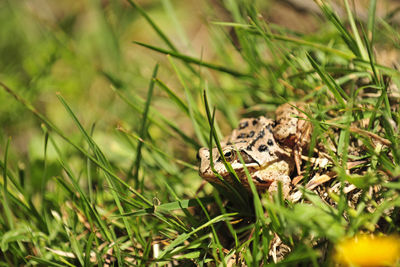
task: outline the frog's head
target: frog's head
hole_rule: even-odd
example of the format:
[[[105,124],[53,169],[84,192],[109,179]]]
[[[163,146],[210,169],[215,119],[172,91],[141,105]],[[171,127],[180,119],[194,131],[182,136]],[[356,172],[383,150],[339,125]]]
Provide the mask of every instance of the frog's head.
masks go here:
[[[216,172],[223,177],[230,175],[217,148],[213,148],[211,151],[207,148],[201,148],[199,151],[198,156],[200,163],[199,171],[200,175],[204,178],[216,178],[216,176],[212,169],[211,164],[211,159],[212,157],[213,166]],[[230,145],[222,147],[223,154],[225,159],[232,167],[235,171],[240,172],[244,169],[243,165],[238,155],[242,157],[244,163],[249,170],[253,170],[258,168],[262,163],[257,160],[257,159],[252,157],[251,154],[246,151],[245,147],[241,147],[241,145]]]
[[[244,173],[244,167],[238,155],[242,157],[244,164],[251,173],[263,168],[274,161],[278,160],[279,156],[277,152],[280,148],[275,141],[271,130],[275,121],[263,117],[255,118],[242,119],[239,124],[238,128],[234,129],[232,133],[228,138],[226,142],[221,142],[222,151],[226,161],[230,163],[233,169],[238,173]],[[200,162],[199,172],[202,177],[208,180],[216,179],[216,176],[211,167],[211,157],[215,171],[223,177],[227,177],[229,173],[226,168],[222,158],[216,147],[211,150],[204,147],[199,150],[198,158]]]

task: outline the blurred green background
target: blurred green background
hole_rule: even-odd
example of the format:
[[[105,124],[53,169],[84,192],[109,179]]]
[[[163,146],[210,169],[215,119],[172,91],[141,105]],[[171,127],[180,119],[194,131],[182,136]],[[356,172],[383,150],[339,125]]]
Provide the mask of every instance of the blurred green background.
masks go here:
[[[157,35],[153,33],[142,17],[126,1],[1,1],[0,6],[0,40],[0,77],[1,81],[19,93],[59,126],[63,130],[73,131],[71,123],[56,97],[54,92],[59,92],[68,100],[83,122],[90,124],[96,122],[103,127],[112,129],[120,119],[134,125],[137,121],[129,108],[121,104],[110,87],[110,83],[101,72],[111,73],[130,87],[125,90],[144,96],[150,79],[153,67],[157,61],[163,61],[164,57],[133,44],[133,40],[152,43],[158,43]],[[3,145],[7,136],[13,136],[13,143],[23,155],[29,150],[28,146],[36,131],[40,130],[38,122],[32,119],[32,115],[2,91],[0,95],[0,122],[5,134],[1,136]],[[177,22],[170,19],[164,9],[171,8],[169,1],[144,1],[142,4],[164,29],[168,29],[172,39],[181,39],[180,33],[183,29],[177,29],[175,23],[184,24],[188,32],[193,28],[200,27],[198,19],[193,21],[193,12],[201,10],[187,1],[183,6],[172,7],[182,21]],[[161,68],[159,75],[168,81],[174,79],[167,68]],[[185,44],[184,40],[176,43]]]
[[[140,14],[127,1],[0,1],[0,80],[30,102],[69,136],[79,138],[78,130],[58,100],[55,93],[60,91],[86,128],[96,123],[95,139],[102,144],[102,149],[112,151],[110,159],[129,162],[133,156],[120,144],[115,142],[117,124],[121,123],[129,129],[139,129],[141,117],[117,97],[104,73],[116,77],[123,91],[145,99],[148,86],[156,62],[166,62],[165,56],[150,51],[132,43],[133,40],[160,45],[160,40]],[[32,163],[43,160],[44,138],[39,121],[19,103],[2,91],[0,95],[1,155],[7,139],[11,135],[10,163],[20,162],[23,166],[28,162]],[[195,1],[174,2],[166,1],[143,1],[139,3],[176,44],[186,51],[196,51],[208,46],[207,31],[201,23],[205,16],[202,4]],[[154,105],[166,112],[168,117],[180,119],[179,113],[155,90]],[[159,70],[158,77],[168,84],[176,84],[176,76],[172,74],[170,68],[164,67]],[[56,157],[50,152],[49,157]]]

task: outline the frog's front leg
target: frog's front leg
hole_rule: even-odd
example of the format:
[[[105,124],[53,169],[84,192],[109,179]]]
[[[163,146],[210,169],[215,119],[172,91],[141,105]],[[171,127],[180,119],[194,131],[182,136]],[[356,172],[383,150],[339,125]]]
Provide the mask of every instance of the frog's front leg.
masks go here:
[[[278,107],[275,113],[276,115],[276,124],[273,130],[274,137],[282,146],[290,148],[293,152],[293,156],[298,174],[299,176],[301,173],[301,157],[303,150],[307,151],[311,138],[313,128],[307,117],[304,113],[299,110],[305,110],[305,103],[287,103]]]
[[[289,195],[291,187],[291,180],[289,176],[284,174],[281,174],[277,176],[277,177],[270,185],[268,189],[268,191],[270,195],[274,194],[279,191],[278,190],[279,183],[281,183],[282,191],[282,192],[284,199],[287,199]]]

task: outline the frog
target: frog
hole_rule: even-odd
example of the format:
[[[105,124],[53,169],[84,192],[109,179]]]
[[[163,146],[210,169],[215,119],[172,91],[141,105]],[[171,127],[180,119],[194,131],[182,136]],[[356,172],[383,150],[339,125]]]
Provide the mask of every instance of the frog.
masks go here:
[[[245,165],[258,192],[263,192],[267,191],[271,193],[278,191],[278,184],[281,183],[284,197],[288,197],[291,187],[291,182],[290,175],[294,168],[295,163],[290,153],[283,148],[279,143],[274,136],[274,130],[276,126],[275,120],[262,116],[255,118],[245,118],[240,120],[238,126],[232,132],[220,142],[223,154],[227,162],[229,162],[243,186],[250,192],[250,188],[245,171],[244,165]],[[224,184],[216,174],[217,172],[227,183],[234,184],[232,176],[226,168],[221,155],[216,147],[211,149],[204,147],[198,151],[199,165],[199,172],[200,176],[209,182],[222,185]],[[238,155],[240,155],[244,163],[242,163]]]

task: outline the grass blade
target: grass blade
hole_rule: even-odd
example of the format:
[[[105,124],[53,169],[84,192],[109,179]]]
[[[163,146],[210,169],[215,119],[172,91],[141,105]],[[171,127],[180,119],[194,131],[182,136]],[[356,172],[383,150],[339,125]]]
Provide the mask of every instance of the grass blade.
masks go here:
[[[158,69],[158,64],[154,67],[152,78],[150,82],[148,92],[147,99],[142,118],[142,124],[139,133],[139,137],[144,140],[145,138],[148,119],[148,117],[149,109],[153,93],[154,85],[154,79],[156,78]],[[137,147],[136,156],[135,160],[130,169],[128,175],[132,175],[131,174],[134,167],[134,172],[133,176],[135,184],[135,189],[139,188],[139,184],[141,184],[139,180],[139,171],[141,158],[142,142],[139,142]],[[143,188],[141,188],[141,191],[143,191]],[[128,177],[129,180],[129,176]]]
[[[60,264],[56,262],[41,258],[34,256],[28,256],[27,258],[28,260],[32,260],[40,264],[43,264],[43,266],[48,266],[61,267],[65,267],[65,262],[64,264]]]
[[[91,266],[90,260],[91,256],[91,251],[92,243],[95,237],[95,233],[93,231],[89,236],[87,241],[85,251],[84,266]]]
[[[346,105],[345,102],[343,98],[347,99],[349,98],[345,92],[343,90],[335,81],[330,75],[320,68],[313,58],[308,54],[307,53],[307,57],[313,67],[319,75],[322,80],[330,90],[339,104],[343,109]]]
[[[375,25],[376,9],[376,5],[377,1],[375,0],[370,0],[370,2],[368,10],[368,15],[367,30],[368,38],[372,44],[374,42],[375,30]]]
[[[179,98],[167,85],[160,80],[159,79],[155,79],[155,81],[160,87],[171,99],[186,115],[188,115],[190,114],[188,106],[184,103],[184,101]]]
[[[346,0],[344,1],[346,9],[346,10],[349,20],[355,39],[355,43],[356,43],[362,59],[367,60],[368,56],[366,51],[363,45],[363,43],[358,32],[358,30],[353,16],[349,6],[348,0]]]
[[[264,31],[253,22],[252,21],[253,25],[236,23],[226,22],[213,22],[214,25],[228,26],[236,28],[243,28],[248,32],[252,34],[259,34],[266,38],[274,40],[282,41],[300,46],[303,46],[317,49],[317,50],[332,54],[343,58],[347,60],[350,60],[356,57],[351,51],[343,51],[336,49],[330,47],[323,44],[309,41],[291,36],[282,35],[274,33]]]
[[[320,1],[315,1],[319,6],[325,15],[326,19],[327,17],[335,27],[340,34],[343,40],[347,45],[350,50],[358,57],[361,57],[360,52],[358,48],[357,43],[351,35],[347,30],[341,21],[338,17],[332,10],[333,9],[324,2]]]
[[[135,8],[146,20],[150,25],[156,32],[159,36],[165,43],[168,47],[174,51],[177,51],[176,47],[175,47],[169,39],[156,24],[145,11],[132,0],[128,0],[129,4]]]
[[[208,120],[210,127],[209,149],[210,153],[210,164],[212,169],[214,173],[219,179],[229,190],[227,193],[232,192],[235,200],[238,201],[239,205],[244,208],[245,211],[248,206],[248,202],[246,197],[247,193],[236,173],[232,167],[229,162],[226,161],[225,157],[214,126],[215,109],[212,116],[211,115],[206,93],[204,90],[204,103]],[[225,181],[221,175],[216,171],[213,164],[212,145],[212,140],[214,140],[218,149],[220,155],[226,169],[230,173],[234,186]]]
[[[197,137],[203,145],[204,143],[205,145],[205,138],[199,126],[199,121],[202,122],[197,118],[201,117],[197,109],[196,110],[197,106],[189,89],[184,80],[181,72],[172,59],[172,58],[167,55],[169,61],[178,77],[179,80],[184,89],[185,94],[186,98],[188,104],[187,105],[189,113],[189,117],[191,120]]]
[[[6,224],[9,230],[15,229],[14,228],[14,224],[11,211],[8,200],[9,196],[8,187],[7,163],[8,155],[9,143],[10,145],[11,138],[9,137],[6,144],[5,149],[4,159],[3,176],[4,181],[3,190],[3,207],[6,219]]]
[[[163,115],[158,111],[150,107],[150,114],[148,117],[149,122],[153,124],[158,126],[163,132],[169,133],[168,129],[163,125],[159,122],[158,118],[159,119],[175,132],[179,136],[186,142],[192,145],[196,149],[200,149],[200,144],[195,140],[184,133],[176,124],[169,120]],[[143,113],[143,110],[138,107],[137,102],[141,104],[145,102],[137,96],[133,96],[134,98],[132,101],[119,90],[113,89],[122,100],[132,108],[139,113]]]
[[[177,15],[175,9],[175,8],[171,2],[171,0],[162,0],[162,4],[166,12],[169,16],[174,25],[174,27],[180,39],[184,44],[186,46],[190,45],[190,42],[186,34],[181,21]]]
[[[132,42],[141,46],[145,47],[163,54],[169,55],[173,57],[175,57],[185,62],[189,63],[193,63],[197,65],[204,66],[208,68],[222,72],[224,72],[234,76],[241,77],[251,77],[251,75],[236,71],[232,69],[226,67],[211,63],[205,62],[199,59],[193,57],[187,56],[177,52],[173,51],[167,50],[137,41]]]
[[[196,199],[186,199],[184,200],[176,201],[162,204],[155,207],[148,208],[139,210],[121,215],[116,215],[119,216],[138,216],[149,215],[153,214],[156,209],[159,212],[163,212],[167,214],[177,210],[186,209],[190,207],[194,207],[198,206],[198,200]],[[206,197],[198,199],[203,203],[204,203],[208,204],[213,202],[213,198],[207,197]],[[129,202],[129,199],[125,201]]]
[[[197,170],[197,167],[193,166],[193,165],[183,161],[179,159],[174,158],[173,156],[167,153],[161,149],[150,143],[142,139],[137,135],[134,133],[128,131],[120,126],[116,129],[132,137],[141,142],[149,147],[153,150],[156,151],[165,157],[183,166],[185,166],[194,170]]]

